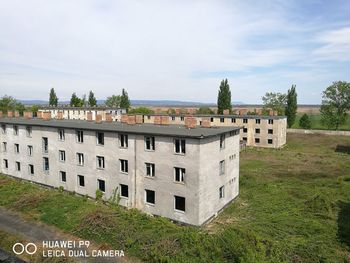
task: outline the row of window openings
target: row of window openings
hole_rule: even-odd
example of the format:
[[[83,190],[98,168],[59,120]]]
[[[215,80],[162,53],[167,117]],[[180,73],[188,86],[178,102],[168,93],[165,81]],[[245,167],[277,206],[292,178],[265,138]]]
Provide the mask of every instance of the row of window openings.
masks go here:
[[[185,197],[177,196],[175,194],[174,199],[174,206],[175,210],[177,210],[185,212],[186,210],[186,204]],[[156,202],[156,198],[155,191],[151,190],[145,189],[145,202],[154,206]],[[129,192],[128,185],[122,184],[120,184],[120,196],[125,198],[129,198]],[[104,180],[98,179],[97,181],[98,185],[98,189],[105,193],[106,190],[106,185]],[[78,183],[80,187],[85,187],[85,177],[82,175],[78,175]],[[226,187],[222,186],[219,189],[219,198],[221,199],[225,197],[225,188]],[[66,172],[61,171],[60,174],[61,180],[62,182],[66,182],[67,178],[66,177]]]
[[[258,128],[256,128],[255,131],[256,134],[260,134],[260,131],[262,131]],[[268,129],[268,134],[273,134],[273,129]],[[247,133],[248,132],[248,128],[243,128],[243,133]]]
[[[178,167],[174,167],[174,181],[184,183],[185,179],[186,170],[187,169]],[[151,177],[155,177],[155,164],[151,163],[145,163],[146,171],[146,176]],[[128,160],[124,160],[120,159],[120,171],[124,173],[128,173]],[[105,168],[105,163],[104,158],[105,157],[97,156],[97,167],[101,169]],[[43,170],[47,172],[49,171],[49,158],[47,157],[43,157]],[[84,155],[78,153],[78,164],[83,166],[84,162]],[[220,162],[220,174],[224,174],[224,164],[223,162],[224,161]],[[29,163],[30,169],[30,174],[34,174],[34,166],[30,164]],[[15,166],[17,171],[20,171],[20,162],[16,162]],[[3,159],[5,168],[8,169],[8,161],[7,159]],[[62,156],[60,151],[60,159],[66,160],[65,159],[65,154],[63,150]]]
[[[267,143],[269,144],[273,144],[273,139],[267,139]],[[255,143],[260,143],[261,139],[260,141],[260,138],[255,138],[254,142],[255,140]],[[247,137],[243,137],[243,139],[242,137],[243,141],[247,142]]]
[[[261,123],[261,119],[255,119],[255,122],[256,124],[260,124]],[[221,123],[224,123],[225,122],[225,118],[223,117],[221,117],[220,120]],[[273,119],[268,119],[268,124],[273,124]],[[248,119],[247,118],[243,118],[243,123],[248,123]],[[231,118],[231,122],[233,123],[236,123],[236,118]],[[214,118],[212,116],[211,121],[212,122],[214,122]]]
[[[175,153],[184,154],[186,153],[186,143],[184,139],[175,139],[174,142],[174,147]],[[145,142],[145,149],[150,151],[154,151],[155,149],[155,138],[153,137],[146,136],[144,140]],[[128,148],[128,135],[124,134],[120,134],[119,136],[120,142],[120,147],[124,148]],[[97,144],[99,145],[104,145],[104,133],[100,132],[96,132]],[[48,154],[48,138],[46,137],[42,137],[43,152]],[[77,142],[82,143],[84,142],[84,138],[83,131],[78,130],[80,131],[76,131],[76,134]],[[60,129],[58,133],[59,135],[59,139],[63,141],[65,137],[64,130]],[[6,147],[6,143],[4,143],[4,147]]]

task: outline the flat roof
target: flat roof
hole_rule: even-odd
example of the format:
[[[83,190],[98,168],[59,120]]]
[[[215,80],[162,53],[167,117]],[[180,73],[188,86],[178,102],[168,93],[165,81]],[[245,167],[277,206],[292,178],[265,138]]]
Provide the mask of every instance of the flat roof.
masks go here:
[[[226,126],[228,127],[215,127],[205,128],[198,126],[193,129],[186,128],[184,125],[170,125],[140,124],[131,125],[118,122],[107,122],[97,123],[93,121],[92,122],[81,120],[58,120],[56,119],[46,120],[35,118],[31,119],[19,118],[0,118],[0,124],[26,125],[31,126],[77,129],[100,131],[117,132],[149,135],[173,136],[194,138],[198,138],[198,139],[211,137],[233,131],[240,130],[240,127]]]
[[[244,119],[242,118],[251,119],[284,119],[288,117],[284,116],[276,116],[256,115],[218,115],[212,114],[214,115],[208,114],[172,114],[161,113],[157,114],[144,114],[144,116],[165,116],[184,117],[198,117],[217,118],[223,118],[221,117],[228,118],[239,118]]]

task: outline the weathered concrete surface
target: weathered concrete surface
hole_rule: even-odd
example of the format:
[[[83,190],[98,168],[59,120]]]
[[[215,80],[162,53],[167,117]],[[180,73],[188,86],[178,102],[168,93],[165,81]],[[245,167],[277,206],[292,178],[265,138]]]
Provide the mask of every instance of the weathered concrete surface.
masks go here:
[[[76,237],[74,237],[64,233],[57,229],[37,222],[29,221],[25,219],[19,214],[8,210],[0,206],[0,229],[7,232],[11,234],[23,236],[28,242],[41,243],[45,240],[53,241],[58,240],[80,240]],[[117,262],[124,263],[129,261],[125,258],[78,258],[72,258],[78,262]],[[92,244],[91,247],[98,248]],[[17,262],[15,261],[7,261],[10,262]]]

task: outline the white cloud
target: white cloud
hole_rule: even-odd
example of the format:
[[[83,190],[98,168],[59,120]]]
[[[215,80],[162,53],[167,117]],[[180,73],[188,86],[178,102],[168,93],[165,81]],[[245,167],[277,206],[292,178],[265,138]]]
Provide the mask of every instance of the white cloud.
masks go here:
[[[323,46],[309,55],[304,51],[304,33],[310,29],[309,25],[300,25],[289,20],[289,10],[293,10],[293,5],[285,1],[267,1],[262,3],[234,1],[125,1],[90,0],[64,1],[0,1],[0,95],[8,93],[19,98],[37,98],[46,99],[49,88],[54,86],[61,98],[69,98],[73,91],[82,94],[93,88],[98,97],[103,98],[124,88],[128,90],[132,98],[143,99],[182,99],[186,100],[215,101],[220,80],[224,76],[212,77],[204,77],[205,73],[225,71],[247,73],[252,72],[251,76],[232,78],[232,87],[237,88],[235,101],[260,102],[260,93],[262,88],[272,90],[289,87],[293,79],[286,77],[278,83],[274,79],[280,65],[304,64],[303,59],[311,56],[320,57],[325,53],[347,45],[344,33],[329,35],[318,39]],[[271,69],[271,74],[259,74],[253,71],[257,69]],[[249,87],[256,92],[249,97],[242,87]],[[192,78],[194,72],[204,72],[203,77]],[[2,72],[12,72],[16,75],[3,75]],[[336,44],[330,41],[334,38],[338,39]]]

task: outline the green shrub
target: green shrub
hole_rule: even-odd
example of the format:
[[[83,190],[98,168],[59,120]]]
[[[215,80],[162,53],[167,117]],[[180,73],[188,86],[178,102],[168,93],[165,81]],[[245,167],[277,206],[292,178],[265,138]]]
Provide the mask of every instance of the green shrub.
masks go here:
[[[305,114],[300,118],[299,122],[299,126],[304,129],[310,129],[311,127],[311,121],[308,115],[306,114]]]

